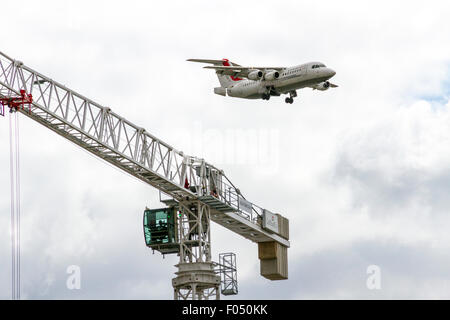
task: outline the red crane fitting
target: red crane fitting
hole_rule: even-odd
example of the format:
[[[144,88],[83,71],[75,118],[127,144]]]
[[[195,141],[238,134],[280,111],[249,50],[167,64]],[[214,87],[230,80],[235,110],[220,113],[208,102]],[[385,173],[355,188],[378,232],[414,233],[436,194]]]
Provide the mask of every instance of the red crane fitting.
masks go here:
[[[30,105],[33,102],[31,94],[27,94],[25,90],[21,89],[23,90],[20,90],[20,96],[3,98],[0,98],[0,104],[2,105],[2,110],[0,110],[1,114],[3,115],[4,108],[3,107],[6,106],[10,108],[11,109],[15,108],[14,109],[18,110],[20,107],[23,111],[24,109],[24,105],[26,104]]]

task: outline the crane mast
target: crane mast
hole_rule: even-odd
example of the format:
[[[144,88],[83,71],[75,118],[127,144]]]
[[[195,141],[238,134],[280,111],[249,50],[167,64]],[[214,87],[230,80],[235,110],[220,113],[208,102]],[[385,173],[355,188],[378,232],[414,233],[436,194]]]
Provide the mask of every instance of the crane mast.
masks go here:
[[[146,244],[151,248],[166,253],[177,253],[180,257],[177,275],[172,281],[175,299],[198,299],[219,298],[220,277],[216,274],[211,255],[210,220],[258,244],[261,263],[261,275],[273,280],[287,279],[287,249],[290,245],[288,238],[288,223],[286,219],[248,201],[223,172],[203,159],[187,155],[159,139],[140,127],[113,112],[110,108],[103,106],[32,69],[0,52],[0,101],[12,111],[16,111],[34,120],[93,154],[168,195],[169,199],[163,200],[173,214],[174,242],[171,246],[163,243]],[[20,101],[21,96],[27,104],[13,104],[12,101]]]

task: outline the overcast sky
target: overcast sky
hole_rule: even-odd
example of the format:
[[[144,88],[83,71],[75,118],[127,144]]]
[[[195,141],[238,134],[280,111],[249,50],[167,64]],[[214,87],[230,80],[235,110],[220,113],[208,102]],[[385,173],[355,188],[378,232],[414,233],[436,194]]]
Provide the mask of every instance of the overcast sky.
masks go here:
[[[250,201],[290,219],[289,280],[272,282],[260,276],[257,245],[215,224],[212,228],[212,248],[215,261],[221,251],[237,253],[239,299],[315,299],[450,298],[450,78],[450,6],[447,1],[145,1],[7,1],[2,1],[2,31],[0,51],[111,109],[185,153],[201,157],[223,169]],[[154,254],[143,244],[142,217],[144,207],[160,207],[158,191],[106,164],[32,120],[21,116],[22,298],[33,299],[172,299],[172,282],[178,257]],[[270,101],[238,99],[213,95],[213,87],[220,85],[214,73],[186,60],[190,58],[228,59],[243,65],[290,66],[318,60],[337,71],[333,81],[339,88],[322,92],[304,88],[291,106],[275,96]],[[1,118],[0,129],[0,298],[9,300],[11,279],[9,229],[10,219],[8,118]],[[73,264],[81,267],[81,290],[66,289],[66,268]],[[381,271],[381,290],[367,289],[367,266],[378,265]]]

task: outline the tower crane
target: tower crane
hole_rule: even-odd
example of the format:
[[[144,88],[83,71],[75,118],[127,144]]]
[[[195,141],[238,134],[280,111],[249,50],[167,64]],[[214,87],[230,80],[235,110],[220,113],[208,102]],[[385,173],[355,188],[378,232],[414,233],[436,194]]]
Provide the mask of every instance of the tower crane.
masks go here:
[[[184,154],[140,127],[120,116],[107,107],[101,105],[0,52],[0,102],[3,112],[9,108],[11,112],[17,112],[39,123],[102,159],[159,190],[166,198],[159,198],[167,207],[156,209],[144,209],[144,236],[147,247],[165,254],[175,254],[179,256],[178,270],[172,280],[174,299],[220,299],[220,294],[237,294],[236,263],[235,255],[231,253],[221,254],[219,264],[212,262],[210,220],[258,244],[258,253],[261,275],[270,280],[288,279],[287,250],[290,246],[289,237],[289,220],[279,214],[275,214],[247,200],[222,170],[200,158]]]

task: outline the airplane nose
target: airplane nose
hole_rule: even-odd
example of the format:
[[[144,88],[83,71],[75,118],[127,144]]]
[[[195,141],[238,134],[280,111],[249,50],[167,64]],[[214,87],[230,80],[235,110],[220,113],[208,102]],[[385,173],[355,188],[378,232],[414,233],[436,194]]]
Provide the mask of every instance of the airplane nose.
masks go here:
[[[335,75],[336,73],[333,69],[329,68],[329,73],[331,77]]]

